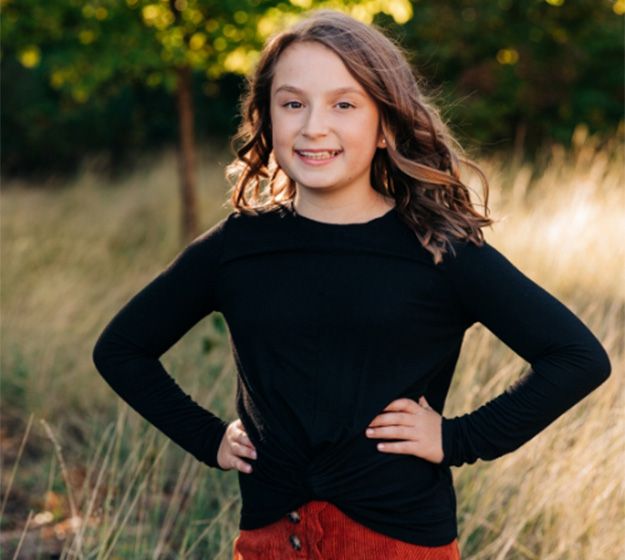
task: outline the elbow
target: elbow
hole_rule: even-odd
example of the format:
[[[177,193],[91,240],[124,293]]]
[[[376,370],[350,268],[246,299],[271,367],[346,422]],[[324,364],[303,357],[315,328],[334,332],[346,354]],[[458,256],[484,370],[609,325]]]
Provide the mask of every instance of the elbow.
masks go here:
[[[128,388],[128,384],[131,376],[129,374],[131,369],[127,361],[132,358],[127,349],[114,332],[109,329],[105,329],[99,336],[92,349],[92,361],[97,371],[103,380],[115,391],[120,395],[126,394]]]
[[[588,388],[588,392],[593,391],[605,382],[610,377],[612,369],[611,361],[605,348],[597,341],[592,348],[592,352],[587,352],[584,369],[584,375]]]
[[[109,326],[101,332],[92,349],[92,362],[100,374],[104,377],[108,375],[110,370],[116,369],[120,364],[120,359],[125,357],[126,350],[121,339]]]
[[[588,336],[579,343],[578,351],[574,352],[580,366],[583,364],[583,374],[590,386],[588,390],[592,391],[605,382],[611,374],[612,370],[612,365],[606,349],[599,339],[591,332],[587,330]]]
[[[96,369],[101,373],[104,371],[105,365],[107,358],[106,342],[102,334],[101,334],[92,349],[92,361]]]
[[[92,361],[97,370],[100,370],[100,363],[101,365],[103,359],[102,354],[101,348],[99,344],[99,340],[98,340],[92,349],[92,353],[91,355]]]
[[[567,359],[568,367],[572,375],[569,380],[577,386],[580,394],[588,395],[600,386],[611,376],[612,366],[610,359],[606,350],[597,339],[589,343],[576,346]]]
[[[610,376],[612,371],[612,367],[610,359],[608,354],[604,347],[600,344],[597,354],[597,359],[594,368],[594,373],[596,380],[598,386],[605,382]]]

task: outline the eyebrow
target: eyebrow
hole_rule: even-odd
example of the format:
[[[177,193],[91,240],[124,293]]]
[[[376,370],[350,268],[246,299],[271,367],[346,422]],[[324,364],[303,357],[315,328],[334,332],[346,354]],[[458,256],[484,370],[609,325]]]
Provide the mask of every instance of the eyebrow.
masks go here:
[[[347,86],[349,87],[341,87],[334,90],[328,92],[328,94],[350,93],[354,93],[359,95],[364,96],[364,92],[356,88]],[[275,90],[274,95],[281,91],[288,91],[296,93],[305,93],[301,89],[291,85],[285,84],[280,86]]]

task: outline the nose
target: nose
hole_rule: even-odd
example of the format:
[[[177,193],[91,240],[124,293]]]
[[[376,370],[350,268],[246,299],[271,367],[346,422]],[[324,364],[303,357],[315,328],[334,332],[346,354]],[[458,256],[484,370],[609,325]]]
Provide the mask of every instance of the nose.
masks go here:
[[[302,129],[302,134],[307,137],[325,136],[328,132],[328,128],[325,114],[322,107],[315,108],[311,106],[310,110],[306,114]]]

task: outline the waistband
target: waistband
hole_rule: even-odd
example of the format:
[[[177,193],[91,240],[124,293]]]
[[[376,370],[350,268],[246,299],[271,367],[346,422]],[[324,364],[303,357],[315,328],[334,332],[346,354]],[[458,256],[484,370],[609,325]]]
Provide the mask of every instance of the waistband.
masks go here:
[[[233,560],[339,560],[345,558],[400,560],[460,560],[460,553],[457,538],[442,546],[424,546],[403,541],[373,530],[357,522],[342,511],[333,503],[323,500],[312,500],[291,511],[281,519],[264,527],[250,530],[241,530],[233,544]]]

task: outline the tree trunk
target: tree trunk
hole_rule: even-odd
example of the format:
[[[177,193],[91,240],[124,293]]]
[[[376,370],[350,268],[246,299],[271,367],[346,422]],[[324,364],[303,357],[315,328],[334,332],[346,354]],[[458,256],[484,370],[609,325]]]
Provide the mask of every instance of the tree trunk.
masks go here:
[[[196,164],[194,130],[194,112],[192,96],[192,78],[191,69],[187,66],[176,68],[177,76],[177,86],[176,91],[179,122],[179,144],[178,155],[181,195],[181,234],[185,245],[199,234],[198,217],[198,206],[196,186]]]

